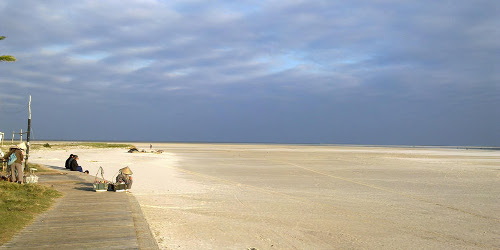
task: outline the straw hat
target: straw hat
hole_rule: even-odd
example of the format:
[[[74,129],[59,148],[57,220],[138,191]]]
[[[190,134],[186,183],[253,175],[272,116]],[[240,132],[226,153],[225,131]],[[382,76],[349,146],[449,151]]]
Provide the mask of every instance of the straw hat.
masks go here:
[[[128,166],[119,170],[124,174],[131,175],[133,174],[129,167]]]
[[[23,150],[26,150],[27,148],[25,143],[23,142],[22,142],[18,144],[17,147]]]

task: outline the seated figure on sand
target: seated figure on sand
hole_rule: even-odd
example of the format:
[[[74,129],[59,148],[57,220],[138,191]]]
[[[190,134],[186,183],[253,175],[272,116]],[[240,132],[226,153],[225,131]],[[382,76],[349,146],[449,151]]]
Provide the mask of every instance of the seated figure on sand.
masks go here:
[[[66,169],[70,169],[71,160],[72,162],[74,159],[74,155],[72,154],[71,153],[68,159],[67,159],[65,163],[65,167]]]
[[[77,160],[79,160],[79,159],[78,155],[74,155],[73,158],[74,159],[70,161],[70,170],[72,171],[76,171],[83,172],[83,170],[81,166],[79,166]]]
[[[131,175],[133,174],[129,167],[126,167],[119,170],[119,173],[116,178],[116,182],[119,183],[125,183],[127,191],[130,189],[131,189],[132,183],[132,177]]]

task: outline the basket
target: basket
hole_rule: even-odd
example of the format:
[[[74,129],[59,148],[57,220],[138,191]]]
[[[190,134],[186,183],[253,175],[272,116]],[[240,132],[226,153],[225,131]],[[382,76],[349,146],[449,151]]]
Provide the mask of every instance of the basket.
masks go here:
[[[127,189],[127,185],[123,182],[115,182],[110,184],[110,190],[114,191],[115,192],[125,192]],[[121,172],[117,172],[113,177],[113,179],[114,181],[116,176]]]
[[[108,189],[108,183],[105,179],[104,181],[103,172],[103,171],[102,167],[99,167],[98,171],[97,171],[93,186],[94,191],[97,192],[106,192]],[[98,180],[98,178],[99,172],[100,172],[102,180]]]
[[[126,184],[124,183],[115,183],[113,186],[113,191],[118,192],[122,192],[126,191]]]
[[[30,172],[28,176],[24,176],[24,182],[27,183],[36,183],[38,182],[38,178],[40,177],[36,176],[35,171],[37,171],[37,169],[35,168],[30,168]]]
[[[104,192],[108,190],[108,183],[94,183],[93,185],[94,191],[99,192]]]

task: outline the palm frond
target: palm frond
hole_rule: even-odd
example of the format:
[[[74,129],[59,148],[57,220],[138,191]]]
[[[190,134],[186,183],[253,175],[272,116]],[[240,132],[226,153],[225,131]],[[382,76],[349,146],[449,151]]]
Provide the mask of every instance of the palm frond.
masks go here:
[[[8,62],[16,61],[16,58],[12,56],[8,55],[2,55],[4,56],[0,56],[0,61],[10,61]]]

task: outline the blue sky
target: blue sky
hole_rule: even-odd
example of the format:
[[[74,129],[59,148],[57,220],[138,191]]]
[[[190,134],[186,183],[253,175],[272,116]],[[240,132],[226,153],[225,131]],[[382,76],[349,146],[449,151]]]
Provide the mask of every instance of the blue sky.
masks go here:
[[[500,146],[500,27],[500,1],[300,1],[202,1],[114,0],[52,1],[2,0],[0,4],[0,35],[8,37],[0,42],[0,54],[15,55],[17,62],[0,62],[0,129],[9,139],[12,131],[26,130],[28,96],[32,95],[32,122],[34,139],[173,141],[311,143],[410,145],[467,145]]]

